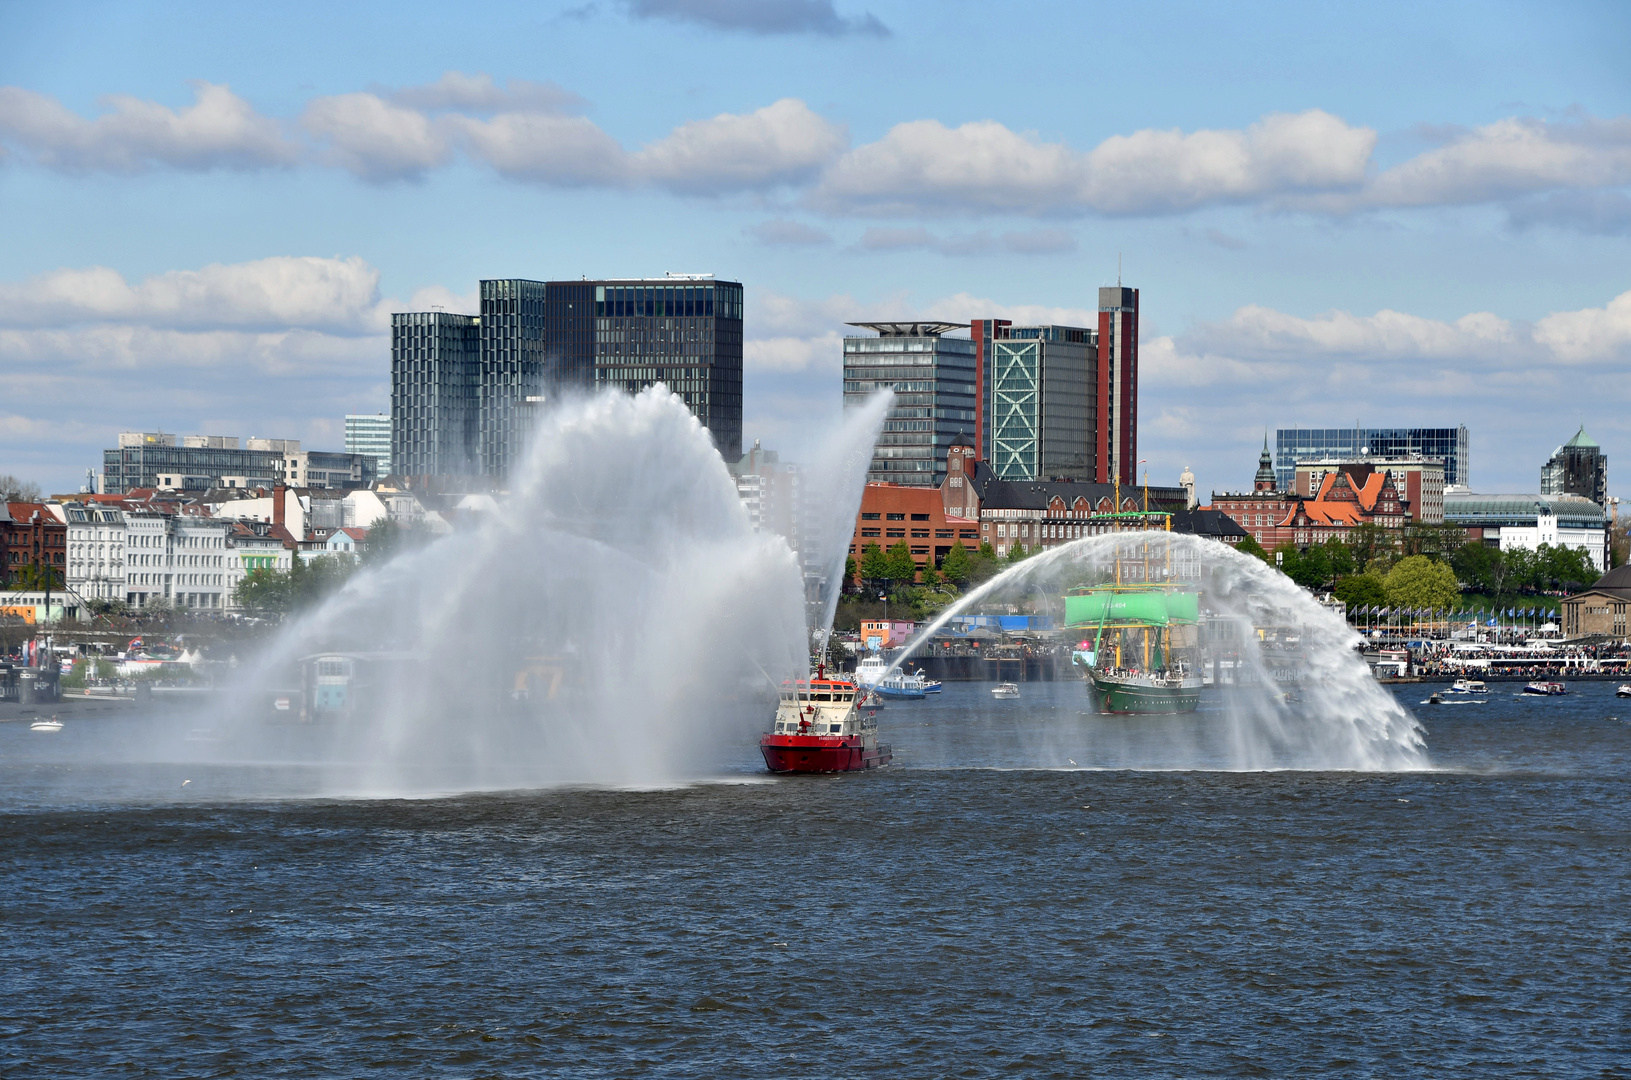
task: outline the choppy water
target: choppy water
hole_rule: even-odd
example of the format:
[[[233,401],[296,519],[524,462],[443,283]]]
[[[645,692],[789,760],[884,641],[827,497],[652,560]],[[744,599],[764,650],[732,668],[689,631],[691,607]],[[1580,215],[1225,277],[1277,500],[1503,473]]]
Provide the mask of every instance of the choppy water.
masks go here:
[[[1021,702],[990,703],[987,686],[951,687],[940,701],[893,704],[883,715],[899,766],[867,776],[765,780],[747,748],[723,764],[721,782],[657,791],[558,791],[399,801],[270,800],[291,768],[95,764],[105,749],[139,741],[139,721],[85,720],[52,737],[0,726],[0,1076],[510,1076],[816,1077],[1155,1076],[1620,1076],[1630,1074],[1631,708],[1605,684],[1577,684],[1571,698],[1514,702],[1500,685],[1487,706],[1420,707],[1437,771],[1399,774],[1163,772],[1207,760],[1204,730],[1080,716],[1080,684],[1026,685]],[[1147,772],[1070,768],[1143,762]],[[1413,705],[1429,688],[1399,688]]]

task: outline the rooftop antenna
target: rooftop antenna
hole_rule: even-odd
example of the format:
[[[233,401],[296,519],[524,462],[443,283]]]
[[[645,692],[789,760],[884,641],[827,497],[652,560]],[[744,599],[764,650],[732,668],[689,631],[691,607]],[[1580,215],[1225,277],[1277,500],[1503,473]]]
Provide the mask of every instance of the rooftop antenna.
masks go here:
[[[1118,251],[1118,282],[1117,280],[1118,289],[1122,284],[1122,253]]]

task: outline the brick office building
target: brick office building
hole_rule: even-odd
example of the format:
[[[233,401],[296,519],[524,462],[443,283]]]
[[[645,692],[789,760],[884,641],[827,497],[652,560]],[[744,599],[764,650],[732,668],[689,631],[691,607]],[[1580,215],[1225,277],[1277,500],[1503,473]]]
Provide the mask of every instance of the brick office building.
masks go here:
[[[62,588],[66,574],[67,526],[44,503],[0,503],[0,586],[15,587],[26,581],[33,582],[32,574],[47,566],[55,571],[54,587]]]

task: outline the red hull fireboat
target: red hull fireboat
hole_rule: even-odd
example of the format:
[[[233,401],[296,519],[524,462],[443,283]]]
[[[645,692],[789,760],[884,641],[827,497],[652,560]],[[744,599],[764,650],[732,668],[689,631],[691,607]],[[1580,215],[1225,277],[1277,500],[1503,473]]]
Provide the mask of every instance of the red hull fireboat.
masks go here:
[[[885,766],[892,760],[891,748],[878,742],[875,711],[857,706],[858,687],[853,682],[825,678],[823,666],[812,679],[786,682],[780,689],[780,700],[772,730],[761,737],[760,746],[767,768],[773,773],[824,773],[865,770]]]

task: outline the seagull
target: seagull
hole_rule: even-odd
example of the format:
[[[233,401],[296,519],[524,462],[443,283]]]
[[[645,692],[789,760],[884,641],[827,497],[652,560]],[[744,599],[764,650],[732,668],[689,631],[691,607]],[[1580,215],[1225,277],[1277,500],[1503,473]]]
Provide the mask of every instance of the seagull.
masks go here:
[[[188,779],[183,781],[182,788],[190,784],[192,780]]]

